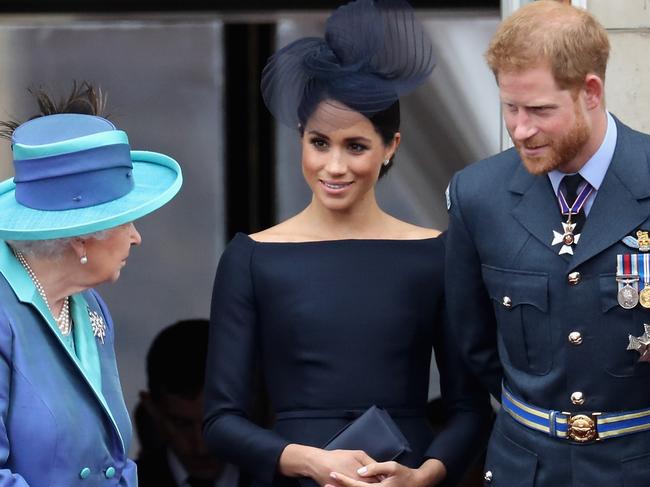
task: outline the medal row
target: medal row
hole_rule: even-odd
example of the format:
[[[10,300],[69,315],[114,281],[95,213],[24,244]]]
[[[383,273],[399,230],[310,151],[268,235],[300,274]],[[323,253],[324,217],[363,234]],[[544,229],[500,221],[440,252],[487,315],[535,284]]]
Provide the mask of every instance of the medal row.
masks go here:
[[[626,309],[631,309],[635,307],[639,304],[645,308],[650,308],[650,254],[619,254],[617,257],[617,265],[616,280],[618,284],[618,290],[617,299],[620,306]]]

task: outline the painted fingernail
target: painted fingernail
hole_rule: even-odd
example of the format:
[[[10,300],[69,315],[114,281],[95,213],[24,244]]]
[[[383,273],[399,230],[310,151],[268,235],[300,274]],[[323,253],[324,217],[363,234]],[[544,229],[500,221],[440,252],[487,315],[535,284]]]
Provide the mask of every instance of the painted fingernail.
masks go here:
[[[365,466],[358,469],[357,472],[359,475],[363,475],[367,473],[368,470]]]

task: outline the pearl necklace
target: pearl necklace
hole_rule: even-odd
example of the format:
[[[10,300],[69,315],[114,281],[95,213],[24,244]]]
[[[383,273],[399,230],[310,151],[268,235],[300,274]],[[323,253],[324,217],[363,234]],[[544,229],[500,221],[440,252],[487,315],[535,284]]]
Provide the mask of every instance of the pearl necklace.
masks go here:
[[[29,275],[35,286],[39,294],[45,303],[49,311],[53,315],[52,311],[42,285],[29,265],[21,251],[13,250],[17,258]],[[67,335],[70,334],[72,323],[69,307],[69,297],[67,296],[64,300],[59,316],[54,318],[55,322],[63,335]]]

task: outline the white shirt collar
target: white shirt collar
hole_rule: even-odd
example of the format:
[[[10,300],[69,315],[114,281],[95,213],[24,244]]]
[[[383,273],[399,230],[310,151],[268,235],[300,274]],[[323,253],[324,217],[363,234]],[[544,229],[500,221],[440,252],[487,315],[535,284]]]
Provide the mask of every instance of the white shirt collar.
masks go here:
[[[605,136],[599,148],[594,154],[578,172],[597,191],[602,183],[613,156],[617,140],[617,127],[614,119],[610,113],[606,111],[607,121],[607,128]],[[565,174],[556,169],[548,173],[555,194],[557,195],[560,183]]]

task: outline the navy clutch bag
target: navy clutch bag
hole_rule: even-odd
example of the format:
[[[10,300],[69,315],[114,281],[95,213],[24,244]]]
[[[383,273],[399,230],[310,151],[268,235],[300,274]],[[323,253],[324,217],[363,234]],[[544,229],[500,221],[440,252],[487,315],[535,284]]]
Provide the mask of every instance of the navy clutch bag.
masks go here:
[[[347,425],[332,437],[323,448],[327,450],[343,449],[350,450],[363,450],[371,457],[378,462],[383,462],[393,460],[403,453],[411,451],[409,443],[387,411],[376,406],[372,406],[356,419]],[[310,479],[302,478],[298,480],[302,487],[314,487],[318,484]]]

